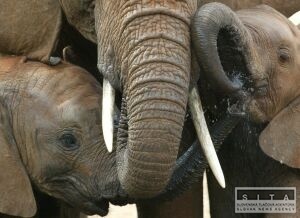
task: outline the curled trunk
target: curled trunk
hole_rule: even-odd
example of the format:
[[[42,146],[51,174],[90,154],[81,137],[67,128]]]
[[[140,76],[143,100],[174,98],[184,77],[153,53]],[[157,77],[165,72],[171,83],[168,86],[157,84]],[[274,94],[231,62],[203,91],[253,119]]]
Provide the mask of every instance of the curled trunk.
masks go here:
[[[247,71],[252,71],[253,55],[251,48],[252,40],[248,30],[234,12],[228,7],[219,3],[211,3],[205,5],[199,9],[194,18],[192,28],[192,37],[198,59],[200,60],[200,64],[206,76],[214,87],[220,92],[226,94],[241,93],[243,86],[243,75],[241,74],[250,73]]]

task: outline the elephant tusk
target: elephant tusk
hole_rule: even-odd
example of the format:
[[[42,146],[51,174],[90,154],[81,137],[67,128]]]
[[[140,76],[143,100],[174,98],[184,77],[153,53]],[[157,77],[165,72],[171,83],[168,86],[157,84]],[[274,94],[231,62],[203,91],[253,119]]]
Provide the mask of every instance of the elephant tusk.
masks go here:
[[[290,17],[289,18],[289,19],[293,24],[297,26],[298,25],[300,24],[300,11],[299,11],[295,13]]]
[[[108,151],[110,153],[113,149],[113,122],[114,110],[115,92],[114,88],[111,85],[108,80],[104,79],[103,80],[103,90],[102,109],[102,127],[105,144]]]
[[[210,210],[210,206],[209,193],[208,187],[207,174],[205,169],[203,176],[203,218],[211,218]]]
[[[196,87],[194,86],[189,93],[189,105],[191,112],[194,124],[198,137],[200,143],[205,156],[212,171],[215,177],[222,188],[225,188],[225,180],[224,175],[213,144],[207,125],[204,114],[201,102],[201,100]]]

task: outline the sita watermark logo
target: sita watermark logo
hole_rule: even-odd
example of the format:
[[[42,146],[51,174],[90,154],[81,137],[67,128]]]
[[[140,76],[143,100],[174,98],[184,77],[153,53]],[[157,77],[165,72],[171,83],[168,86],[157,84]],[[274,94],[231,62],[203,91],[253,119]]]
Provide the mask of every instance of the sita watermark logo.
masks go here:
[[[235,187],[235,213],[296,213],[296,187]]]

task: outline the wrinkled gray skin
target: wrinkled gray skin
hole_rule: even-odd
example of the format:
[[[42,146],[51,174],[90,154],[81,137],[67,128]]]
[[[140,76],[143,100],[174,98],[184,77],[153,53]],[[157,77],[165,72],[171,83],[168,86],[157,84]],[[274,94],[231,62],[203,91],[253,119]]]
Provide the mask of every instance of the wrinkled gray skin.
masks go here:
[[[220,188],[210,172],[208,174],[212,217],[253,217],[257,218],[268,217],[299,217],[299,205],[297,205],[297,213],[292,215],[282,214],[234,214],[234,187],[297,187],[297,202],[299,202],[300,177],[299,170],[299,117],[300,82],[299,65],[300,61],[299,57],[299,30],[284,17],[272,8],[264,6],[238,11],[236,14],[229,9],[219,4],[205,6],[195,19],[193,41],[199,56],[199,62],[202,67],[205,76],[214,87],[218,98],[211,93],[204,99],[210,111],[210,117],[214,120],[220,119],[228,108],[227,101],[221,105],[225,92],[231,102],[238,101],[248,118],[236,127],[225,142],[219,154],[227,185],[226,189]],[[150,206],[146,204],[139,206],[140,217],[147,217],[147,213],[157,217],[163,217],[171,211],[171,217],[183,217],[181,211],[185,208],[180,206],[186,203],[186,197],[181,196],[181,201],[177,199],[160,207]],[[237,76],[245,84],[241,87],[234,83],[228,83],[225,79],[228,74],[233,78]],[[197,207],[191,207],[187,217],[193,217],[201,212],[202,201]],[[191,195],[195,197],[202,194],[201,191],[196,191]],[[220,72],[226,72],[225,78]],[[190,211],[194,211],[193,215],[189,215]],[[201,91],[206,91],[207,85]],[[240,74],[233,74],[234,70]],[[220,31],[219,27],[223,27]]]
[[[65,25],[62,13],[64,12],[68,22],[72,25],[85,37],[98,45],[98,67],[100,71],[111,83],[114,87],[120,89],[123,94],[125,108],[122,119],[128,121],[128,136],[120,136],[117,152],[118,170],[118,176],[122,186],[131,197],[153,197],[162,191],[168,182],[177,156],[186,107],[188,86],[190,77],[190,48],[189,29],[190,19],[199,5],[204,2],[194,0],[190,1],[148,1],[141,3],[137,1],[126,1],[90,0],[72,1],[68,0],[52,1],[46,0],[35,2],[22,1],[22,3],[9,0],[1,1],[1,8],[6,8],[1,13],[0,20],[2,24],[10,24],[1,28],[0,38],[3,43],[0,48],[1,53],[24,54],[30,58],[49,62],[49,57],[54,51],[60,36],[60,31]],[[11,19],[12,9],[17,19]],[[161,134],[160,138],[155,137],[157,132]],[[20,16],[16,16],[17,12]]]
[[[1,26],[0,39],[2,43],[0,49],[2,53],[24,54],[30,58],[49,63],[49,58],[56,49],[57,44],[60,40],[60,31],[64,28],[65,22],[62,13],[64,13],[69,23],[84,36],[98,45],[98,67],[102,75],[110,81],[112,85],[123,93],[124,101],[121,121],[125,122],[124,129],[119,129],[118,146],[116,154],[117,163],[117,169],[107,167],[112,170],[106,173],[113,175],[116,169],[118,175],[117,184],[119,180],[121,185],[130,196],[136,198],[152,197],[163,191],[170,178],[177,157],[186,108],[188,87],[190,82],[191,60],[189,28],[191,18],[200,2],[194,0],[174,1],[144,1],[116,1],[103,0],[89,1],[83,0],[74,2],[69,0],[53,1],[48,0],[38,1],[27,1],[5,0],[0,3],[2,9],[0,19]],[[117,197],[117,193],[113,193],[108,197],[113,198]],[[161,137],[156,137],[159,131]],[[20,12],[20,16],[15,15]]]
[[[137,1],[121,1],[117,2],[101,0],[83,2],[86,8],[82,8],[82,4],[77,8],[67,0],[61,0],[63,9],[69,22],[84,35],[88,38],[93,40],[91,36],[93,29],[84,29],[86,23],[92,23],[91,8],[95,5],[94,13],[95,17],[96,42],[98,46],[98,67],[100,71],[111,83],[114,87],[121,90],[126,104],[126,111],[121,119],[128,119],[128,135],[124,137],[121,133],[118,138],[119,143],[117,151],[118,171],[118,176],[122,186],[130,196],[141,198],[152,197],[161,192],[169,180],[177,155],[187,98],[187,90],[190,76],[189,25],[190,18],[201,2],[191,1],[148,1],[141,3]],[[160,132],[160,138],[156,137],[156,132]],[[295,5],[287,5],[289,9]]]
[[[0,191],[1,195],[0,208],[0,213],[23,217],[30,217],[34,215],[37,209],[32,187],[64,202],[88,214],[106,215],[108,211],[108,201],[103,199],[115,195],[119,188],[119,183],[117,183],[115,163],[114,153],[110,154],[106,151],[101,128],[101,110],[102,90],[100,84],[86,71],[76,66],[66,63],[61,63],[56,66],[50,66],[37,62],[28,61],[20,57],[1,57],[0,62],[0,101],[1,105],[0,140],[0,164],[2,168],[0,176]]]

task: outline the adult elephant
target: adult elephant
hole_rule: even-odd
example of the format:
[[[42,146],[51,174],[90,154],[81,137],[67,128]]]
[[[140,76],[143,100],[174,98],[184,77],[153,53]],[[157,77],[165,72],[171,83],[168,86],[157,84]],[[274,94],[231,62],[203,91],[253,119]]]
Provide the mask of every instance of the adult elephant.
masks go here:
[[[29,58],[49,63],[54,63],[50,57],[55,51],[60,42],[61,31],[66,23],[64,17],[85,37],[98,45],[98,67],[104,78],[105,105],[104,121],[108,118],[104,128],[104,134],[106,142],[110,149],[112,144],[112,119],[113,87],[121,90],[123,94],[122,113],[118,137],[117,157],[118,165],[118,176],[122,186],[131,197],[138,198],[152,197],[163,191],[171,176],[177,156],[180,138],[185,115],[190,75],[190,47],[189,28],[190,20],[197,7],[197,1],[153,1],[145,2],[121,0],[117,2],[101,0],[91,1],[73,1],[63,0],[59,2],[47,0],[39,1],[27,1],[5,0],[0,3],[2,9],[0,19],[1,27],[0,38],[1,42],[0,49],[1,53],[24,54]],[[218,163],[215,159],[210,162],[221,184],[225,186]],[[202,145],[212,144],[207,136],[208,141],[202,141]],[[198,129],[203,129],[204,123],[197,123]]]
[[[98,44],[98,67],[104,78],[104,93],[110,93],[104,99],[106,107],[104,109],[104,136],[110,151],[112,144],[112,127],[113,91],[112,86],[121,90],[123,94],[123,119],[125,123],[119,132],[118,155],[118,173],[122,186],[132,197],[151,197],[161,192],[167,184],[176,160],[186,108],[188,87],[190,74],[190,61],[189,26],[191,17],[200,3],[195,0],[191,1],[177,1],[173,0],[149,2],[125,1],[114,2],[106,0],[85,0],[73,2],[69,0],[53,1],[49,0],[37,1],[17,1],[5,0],[0,3],[2,9],[0,19],[1,25],[0,36],[1,42],[0,49],[1,53],[22,54],[29,58],[49,63],[53,62],[50,57],[54,53],[61,40],[61,31],[65,30],[66,20],[87,39]],[[211,165],[221,184],[225,186],[218,160],[209,160]],[[204,146],[212,143],[201,141]],[[159,138],[155,136],[157,132],[161,134]],[[216,157],[215,153],[209,156]],[[75,46],[81,44],[74,42]],[[201,122],[200,127],[205,125]]]
[[[162,192],[168,183],[174,168],[178,152],[188,99],[191,65],[190,38],[189,30],[190,20],[197,7],[197,0],[189,1],[127,1],[123,0],[115,2],[106,0],[86,1],[54,1],[50,0],[36,1],[29,1],[5,0],[0,2],[1,11],[0,20],[1,25],[0,36],[0,52],[6,54],[25,54],[29,59],[40,60],[45,63],[56,64],[57,60],[50,57],[57,51],[57,46],[66,43],[61,37],[61,32],[65,30],[66,20],[87,39],[97,44],[98,48],[98,55],[97,66],[104,78],[103,87],[103,128],[104,138],[109,149],[112,150],[113,128],[114,88],[121,90],[123,96],[121,118],[117,136],[118,143],[116,155],[118,177],[122,187],[131,198],[141,198],[152,197]],[[202,144],[209,147],[212,166],[222,186],[225,186],[224,178],[210,139],[202,136]],[[195,121],[202,131],[206,124]],[[206,137],[209,132],[204,128],[205,132],[200,134]]]

